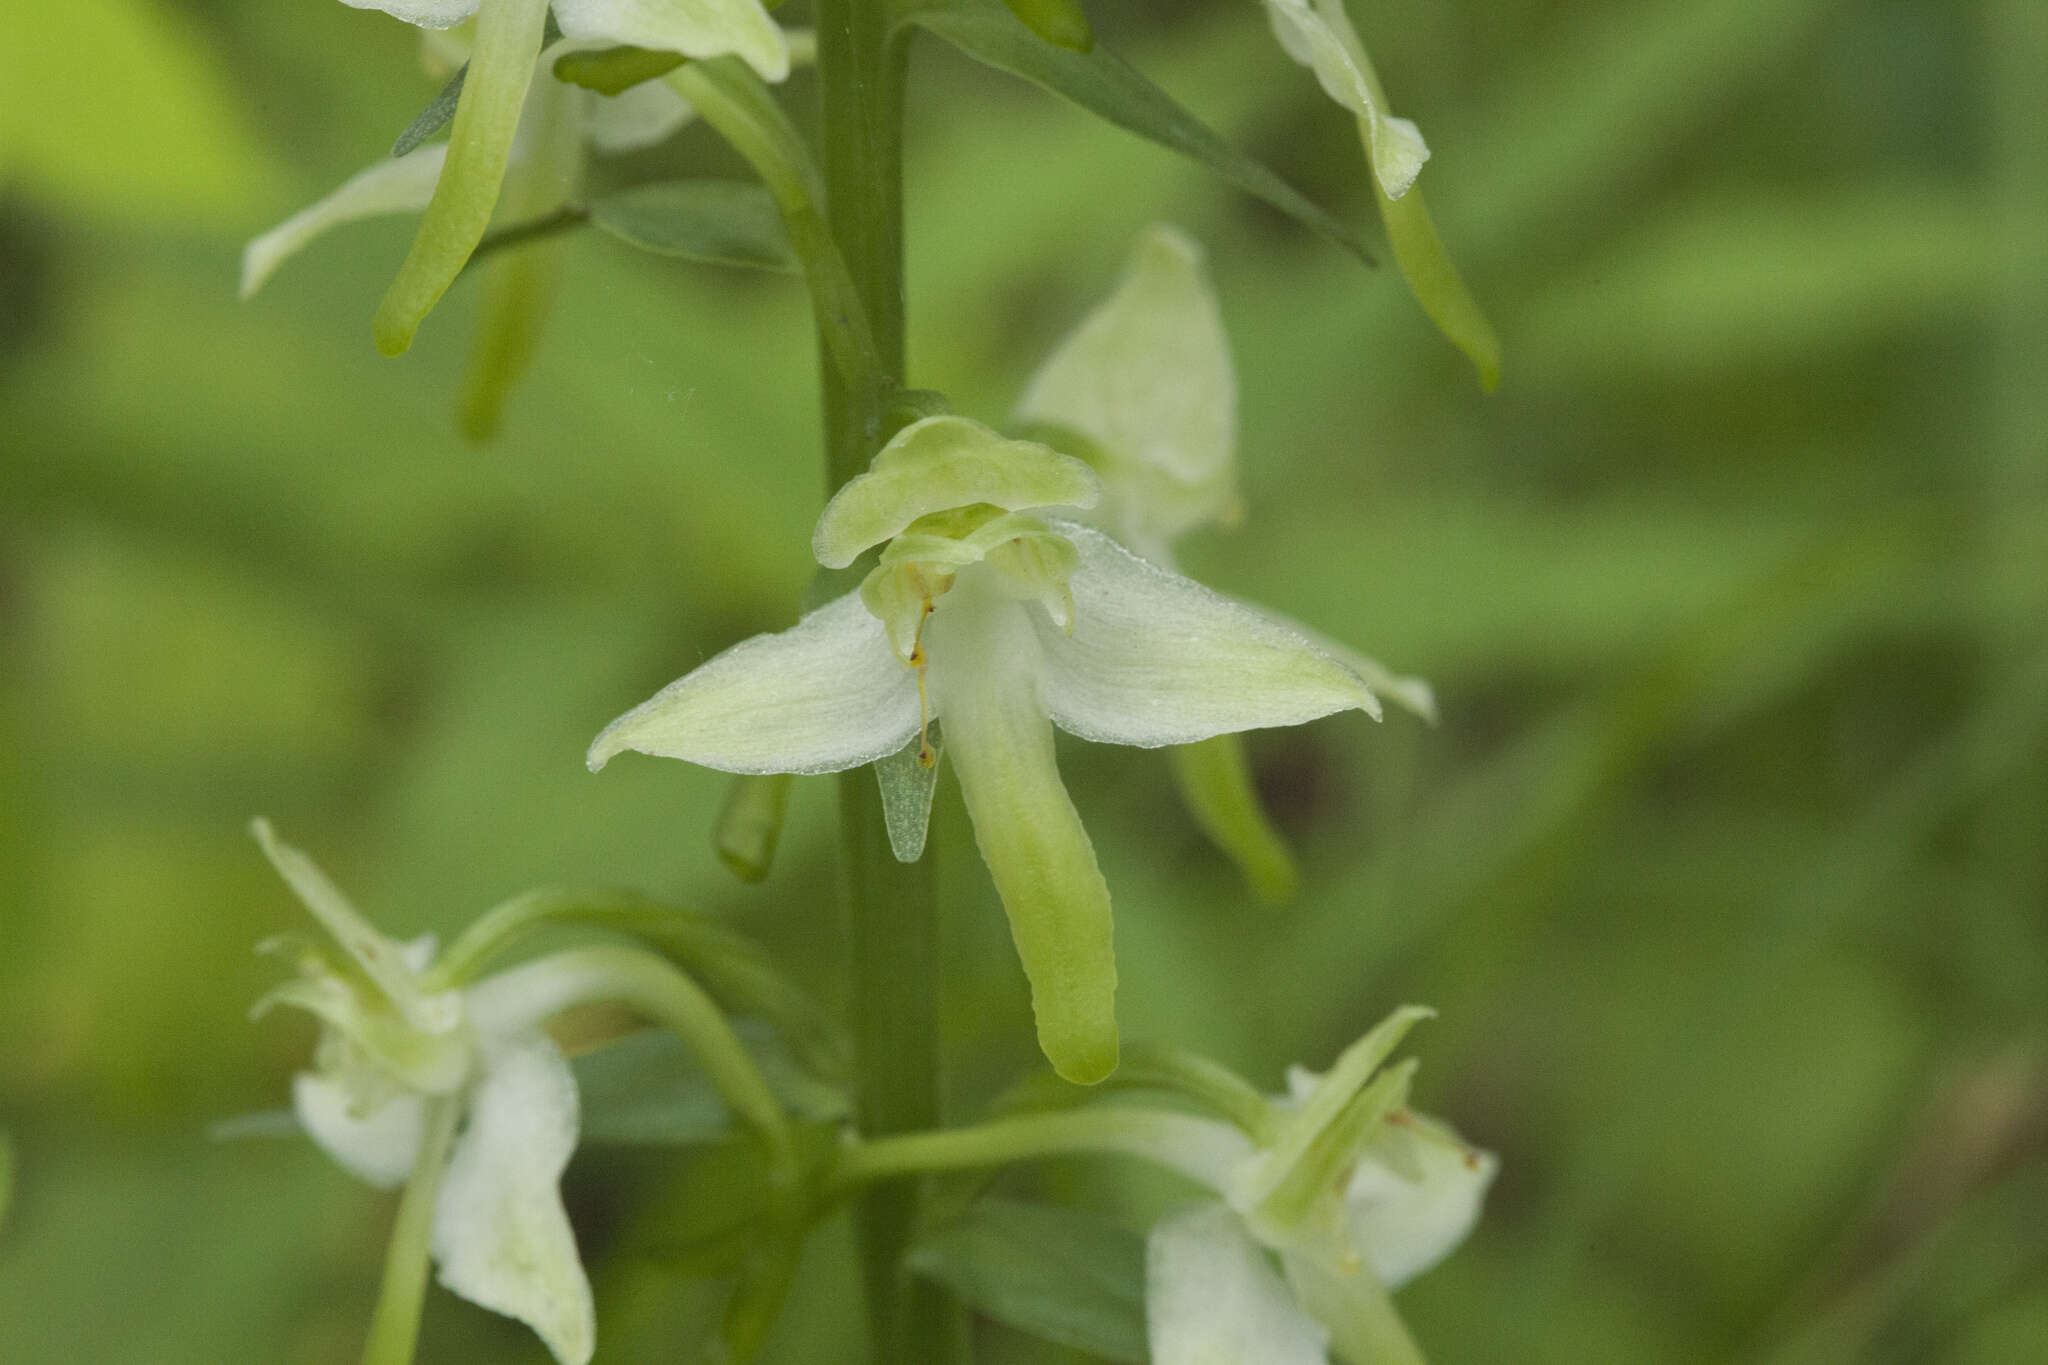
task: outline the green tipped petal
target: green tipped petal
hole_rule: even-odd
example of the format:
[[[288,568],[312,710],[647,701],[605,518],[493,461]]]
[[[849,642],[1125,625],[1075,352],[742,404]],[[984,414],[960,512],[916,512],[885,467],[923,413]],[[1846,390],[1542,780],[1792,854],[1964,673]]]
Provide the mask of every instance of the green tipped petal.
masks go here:
[[[1498,338],[1449,257],[1420,194],[1411,188],[1430,152],[1414,123],[1388,115],[1385,92],[1341,0],[1267,0],[1267,9],[1278,39],[1294,59],[1312,69],[1328,95],[1355,114],[1374,181],[1375,197],[1398,264],[1414,296],[1441,332],[1471,360],[1486,391],[1498,385],[1502,354]]]
[[[1442,334],[1461,350],[1475,366],[1482,387],[1490,393],[1498,386],[1502,360],[1501,342],[1451,259],[1436,229],[1420,191],[1412,191],[1396,201],[1379,189],[1375,194],[1397,263],[1417,300]]]
[[[254,295],[283,263],[331,228],[370,217],[422,211],[431,200],[448,152],[445,144],[422,146],[400,157],[381,160],[345,182],[329,194],[248,243],[242,254],[239,294],[244,300]]]
[[[934,661],[931,681],[936,708],[943,717],[950,754],[982,854],[1002,900],[1032,993],[1040,1045],[1056,1072],[1076,1084],[1096,1084],[1114,1071],[1119,1050],[1114,1005],[1116,979],[1109,894],[1089,839],[1056,770],[1052,727],[1038,698],[1029,624],[1020,610],[988,610],[984,601],[964,605],[949,599],[929,626]],[[975,590],[964,583],[955,595]]]
[[[1206,836],[1236,864],[1256,895],[1270,904],[1291,899],[1298,888],[1298,873],[1288,847],[1267,817],[1253,784],[1239,735],[1227,734],[1170,749],[1174,774],[1186,806]]]
[[[1034,442],[1007,440],[980,424],[954,415],[921,419],[902,430],[877,454],[867,471],[846,483],[826,506],[814,534],[813,549],[819,562],[829,568],[845,568],[868,547],[892,538],[926,515],[984,503],[1009,511],[1040,507],[1092,507],[1100,496],[1100,480],[1085,463]]]
[[[479,8],[475,49],[453,121],[446,165],[407,257],[379,307],[372,329],[380,352],[395,356],[409,349],[419,326],[463,268],[490,223],[541,44],[548,0],[493,0]]]

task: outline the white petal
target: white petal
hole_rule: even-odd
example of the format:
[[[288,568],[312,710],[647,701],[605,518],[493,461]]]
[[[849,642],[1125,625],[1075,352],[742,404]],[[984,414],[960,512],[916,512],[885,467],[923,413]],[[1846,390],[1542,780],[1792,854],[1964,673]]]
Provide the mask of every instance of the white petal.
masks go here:
[[[702,58],[731,54],[743,59],[768,81],[780,81],[788,75],[790,58],[786,37],[757,0],[555,0],[554,12],[564,34],[573,39],[597,39]]]
[[[1017,419],[1072,429],[1099,445],[1107,457],[1102,517],[1130,523],[1139,540],[1168,540],[1202,523],[1223,518],[1235,507],[1236,384],[1228,343],[1198,245],[1174,228],[1155,225],[1142,236],[1118,288],[1063,341],[1033,377],[1017,409]]]
[[[443,29],[451,27],[473,16],[478,10],[478,0],[343,0],[349,7],[378,10],[422,28]]]
[[[616,96],[594,98],[587,134],[594,147],[607,154],[620,154],[660,144],[696,116],[693,106],[664,81],[652,80],[633,86]]]
[[[1354,672],[1288,626],[1133,555],[1097,530],[1055,522],[1079,549],[1080,563],[1070,580],[1075,602],[1075,626],[1071,639],[1035,617],[1045,654],[1045,704],[1059,727],[1090,740],[1150,747],[1189,743],[1223,733],[1300,723],[1344,709],[1361,709],[1378,719],[1379,703]]]
[[[316,918],[394,1004],[414,1028],[429,1034],[446,1034],[461,1023],[460,998],[455,992],[423,993],[411,961],[418,947],[398,944],[374,928],[305,853],[277,839],[267,819],[252,820],[250,830],[269,860]]]
[[[899,750],[920,727],[917,677],[892,652],[881,623],[867,611],[855,591],[815,610],[784,632],[755,636],[725,651],[616,720],[597,737],[587,757],[593,771],[624,749],[681,759],[726,771],[820,773],[855,767]]]
[[[541,1034],[496,1040],[470,1102],[467,1123],[452,1152],[436,1204],[431,1243],[443,1286],[478,1304],[529,1323],[563,1365],[584,1365],[594,1349],[594,1318],[590,1291],[559,1194],[558,1181],[577,1140],[578,1106],[573,1076],[557,1047]]]
[[[1430,153],[1419,130],[1413,122],[1389,116],[1370,63],[1341,0],[1277,0],[1266,0],[1269,19],[1277,39],[1295,61],[1312,69],[1327,94],[1359,118],[1375,174],[1388,198],[1399,199],[1410,188]]]
[[[382,215],[423,211],[430,200],[447,155],[447,144],[439,143],[417,148],[401,157],[385,158],[358,174],[324,197],[248,243],[243,250],[239,293],[245,299],[255,294],[281,264],[330,229],[341,224]]]
[[[1425,679],[1398,674],[1379,661],[1292,618],[1257,607],[1249,607],[1294,631],[1354,671],[1375,695],[1388,699],[1431,724],[1437,723],[1438,713],[1433,688]]]
[[[1387,1289],[1395,1289],[1438,1263],[1460,1244],[1476,1224],[1486,1192],[1499,1167],[1496,1156],[1466,1146],[1447,1129],[1421,1116],[1405,1113],[1390,1121],[1379,1143],[1361,1159],[1346,1189],[1346,1217],[1353,1245]]]
[[[413,1171],[424,1133],[423,1099],[412,1093],[399,1093],[364,1115],[352,1113],[348,1089],[333,1077],[304,1071],[293,1078],[294,1109],[301,1126],[317,1145],[352,1175],[379,1189],[392,1189],[403,1183]]]
[[[1153,1365],[1327,1365],[1327,1332],[1297,1305],[1287,1287],[1230,1211],[1221,1205],[1205,1205],[1164,1218],[1152,1228],[1147,1244],[1147,1310],[1149,1347]]]

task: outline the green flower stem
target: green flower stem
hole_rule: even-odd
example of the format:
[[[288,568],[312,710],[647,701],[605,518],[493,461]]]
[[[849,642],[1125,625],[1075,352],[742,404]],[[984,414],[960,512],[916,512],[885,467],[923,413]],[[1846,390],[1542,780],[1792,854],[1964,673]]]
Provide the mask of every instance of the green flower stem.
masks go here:
[[[665,960],[640,948],[607,945],[572,948],[516,966],[480,982],[468,995],[470,1010],[480,1027],[501,1011],[507,1022],[536,1024],[574,1006],[601,1002],[627,1005],[673,1031],[690,1048],[730,1111],[760,1137],[769,1159],[771,1183],[794,1198],[800,1172],[789,1120],[753,1060],[714,1001],[697,984]]]
[[[429,978],[435,987],[460,987],[474,980],[490,960],[533,935],[554,928],[592,928],[631,935],[653,944],[699,982],[731,1013],[757,1016],[773,1026],[809,1070],[830,1080],[844,1077],[848,1065],[842,1037],[809,995],[781,974],[758,945],[703,914],[661,903],[633,893],[545,887],[505,901],[474,921],[437,960]]]
[[[1296,1251],[1282,1255],[1287,1277],[1304,1309],[1330,1329],[1332,1354],[1349,1365],[1426,1365],[1425,1357],[1394,1306],[1390,1295],[1368,1268],[1354,1260],[1341,1262]]]
[[[826,1194],[843,1194],[874,1183],[913,1175],[989,1168],[1065,1155],[1106,1154],[1134,1156],[1177,1172],[1219,1191],[1232,1165],[1250,1150],[1249,1144],[1212,1121],[1163,1109],[1106,1106],[1005,1118],[969,1127],[872,1139],[849,1149],[826,1180]]]
[[[821,374],[828,493],[864,471],[883,440],[883,408],[905,379],[902,171],[902,100],[905,54],[886,0],[818,0],[816,7],[823,166],[831,231],[871,335],[878,364],[857,372],[827,362]],[[888,842],[879,789],[870,772],[855,769],[839,777],[842,855],[849,916],[860,1131],[876,1136],[935,1127],[940,1122],[937,912],[932,851],[916,864],[897,863]],[[891,1365],[942,1365],[955,1357],[960,1318],[939,1286],[906,1276],[902,1262],[926,1195],[921,1182],[901,1182],[866,1193],[856,1212],[875,1359]],[[818,329],[829,360],[833,345],[830,318],[821,317]]]
[[[667,76],[668,83],[751,164],[776,201],[792,246],[802,263],[821,337],[834,368],[850,384],[879,373],[884,364],[847,264],[831,234],[822,211],[823,184],[800,135],[758,76],[736,57],[684,63]]]
[[[1188,1098],[1230,1120],[1255,1142],[1264,1145],[1272,1139],[1275,1122],[1275,1107],[1254,1086],[1224,1065],[1196,1054],[1146,1045],[1135,1045],[1127,1049],[1117,1073],[1109,1083],[1119,1088],[1142,1088],[1166,1091]]]
[[[420,1154],[404,1191],[388,1246],[378,1301],[363,1352],[363,1365],[408,1365],[413,1360],[427,1285],[432,1224],[438,1191],[462,1107],[454,1097],[429,1102]]]

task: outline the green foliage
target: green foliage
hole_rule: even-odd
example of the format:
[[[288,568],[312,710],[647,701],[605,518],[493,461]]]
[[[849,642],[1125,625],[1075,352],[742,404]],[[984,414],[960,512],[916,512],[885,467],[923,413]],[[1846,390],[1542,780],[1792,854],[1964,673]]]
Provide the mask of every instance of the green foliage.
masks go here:
[[[955,1219],[920,1238],[906,1260],[911,1272],[937,1281],[978,1312],[1021,1331],[1113,1361],[1140,1362],[1147,1360],[1144,1309],[1145,1251],[1142,1237],[1098,1215],[1077,1209],[985,1197]]]
[[[771,194],[756,183],[700,178],[643,183],[593,200],[589,212],[591,224],[629,244],[649,252],[702,263],[794,273],[800,268]]]

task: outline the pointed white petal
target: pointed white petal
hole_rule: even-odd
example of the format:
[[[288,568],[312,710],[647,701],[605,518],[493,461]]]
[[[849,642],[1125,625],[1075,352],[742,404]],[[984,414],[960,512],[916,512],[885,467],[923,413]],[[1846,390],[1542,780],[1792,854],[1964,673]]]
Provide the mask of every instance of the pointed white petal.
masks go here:
[[[866,764],[900,749],[917,730],[921,720],[916,675],[893,654],[881,623],[867,611],[856,591],[810,613],[787,631],[753,637],[723,652],[609,725],[592,744],[587,761],[594,771],[619,752],[630,749],[734,772],[823,773]]]
[[[1118,289],[1068,336],[1036,372],[1017,408],[1017,419],[1076,431],[1100,447],[1105,459],[1104,524],[1128,541],[1163,541],[1228,514],[1235,505],[1236,384],[1226,336],[1198,245],[1174,228],[1154,225],[1141,237]]]
[[[244,300],[256,293],[281,264],[334,226],[377,216],[422,211],[430,201],[447,155],[447,144],[433,144],[414,149],[403,157],[383,159],[355,176],[318,201],[248,243],[243,250],[239,294]]]
[[[1293,725],[1341,710],[1357,708],[1378,719],[1379,704],[1357,674],[1284,624],[1137,557],[1100,532],[1066,523],[1054,524],[1079,550],[1080,562],[1070,581],[1076,605],[1073,637],[1064,639],[1049,623],[1038,627],[1046,659],[1044,701],[1054,721],[1065,730],[1091,740],[1148,747],[1191,743],[1214,735],[1269,726]]]
[[[478,11],[478,0],[343,0],[349,7],[378,10],[420,27],[430,29],[446,29],[464,21]]]
[[[469,1105],[467,1124],[450,1157],[435,1208],[431,1243],[443,1286],[480,1305],[528,1323],[563,1365],[584,1365],[593,1351],[594,1323],[591,1295],[557,1186],[578,1137],[578,1102],[572,1073],[556,1046],[540,1033],[496,1039]]]
[[[418,951],[389,939],[371,925],[307,855],[277,838],[267,819],[252,820],[250,830],[269,860],[316,918],[394,1004],[413,1027],[429,1034],[447,1034],[461,1021],[460,998],[455,992],[423,992],[407,955]]]
[[[768,81],[781,81],[788,75],[790,60],[788,41],[758,0],[555,0],[554,11],[564,34],[573,39],[597,39],[702,58],[731,54],[743,59]]]
[[[1052,728],[1039,695],[1040,647],[1032,626],[1044,613],[1004,598],[987,566],[973,566],[963,572],[927,625],[928,678],[934,709],[943,721],[947,746],[984,860],[1000,895],[1028,979],[1041,1048],[1059,1074],[1080,1084],[1094,1084],[1115,1070],[1118,1050],[1114,1000],[1116,982],[1110,898],[1090,841],[1057,772]]]
[[[1327,1332],[1297,1305],[1287,1287],[1231,1212],[1222,1205],[1206,1205],[1168,1216],[1154,1226],[1147,1241],[1147,1314],[1152,1365],[1327,1365]]]
[[[1352,670],[1375,695],[1392,701],[1430,724],[1437,723],[1438,713],[1433,689],[1427,680],[1396,673],[1381,662],[1291,617],[1246,603],[1246,607],[1295,632]]]
[[[1422,1116],[1404,1112],[1390,1120],[1374,1147],[1362,1157],[1345,1191],[1346,1218],[1353,1246],[1390,1291],[1440,1262],[1465,1239],[1477,1222],[1487,1190],[1499,1167],[1495,1155],[1466,1146],[1450,1130]]]
[[[420,1095],[399,1093],[362,1116],[351,1112],[351,1101],[346,1087],[330,1076],[304,1071],[293,1078],[293,1106],[302,1129],[339,1165],[369,1185],[382,1189],[396,1188],[412,1173],[424,1133],[424,1107]]]
[[[1374,173],[1389,199],[1400,199],[1412,185],[1430,152],[1418,128],[1410,121],[1389,116],[1374,72],[1341,0],[1266,0],[1268,16],[1277,39],[1295,61],[1313,70],[1325,92],[1359,119]]]
[[[620,154],[660,144],[695,117],[695,109],[665,81],[653,80],[636,85],[616,96],[593,98],[588,128],[588,137],[595,149],[608,154]]]

